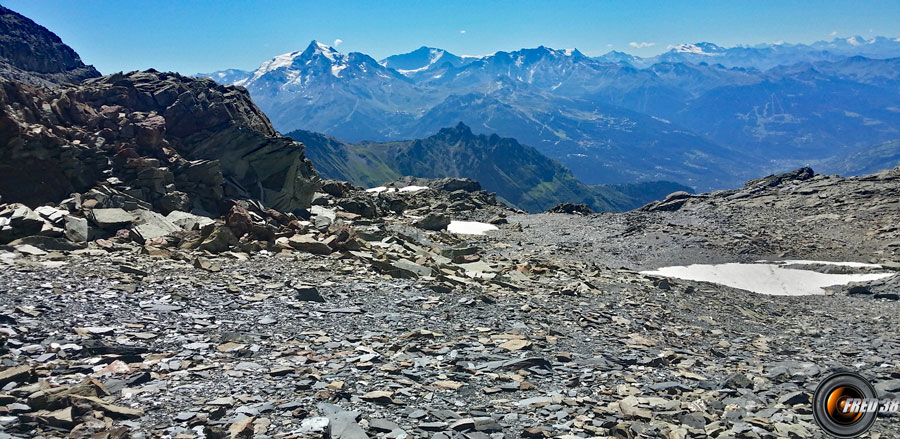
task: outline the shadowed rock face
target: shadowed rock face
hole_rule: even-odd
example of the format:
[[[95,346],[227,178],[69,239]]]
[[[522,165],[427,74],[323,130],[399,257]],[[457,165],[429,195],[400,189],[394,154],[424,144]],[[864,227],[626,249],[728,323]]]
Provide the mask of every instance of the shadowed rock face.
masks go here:
[[[0,6],[0,78],[12,79],[37,85],[50,86],[57,84],[78,82],[85,79],[101,76],[93,66],[86,66],[75,51],[63,43],[59,37],[31,20],[7,8]]]
[[[0,87],[0,105],[4,110],[0,120],[0,192],[6,201],[17,201],[32,205],[59,200],[71,193],[85,191],[101,180],[164,211],[197,207],[212,213],[219,213],[221,200],[228,196],[256,198],[269,207],[285,211],[308,207],[316,186],[312,166],[305,158],[302,144],[277,135],[266,117],[252,102],[244,89],[217,85],[212,80],[201,80],[151,70],[94,78],[75,86],[44,89],[17,82],[4,81]]]

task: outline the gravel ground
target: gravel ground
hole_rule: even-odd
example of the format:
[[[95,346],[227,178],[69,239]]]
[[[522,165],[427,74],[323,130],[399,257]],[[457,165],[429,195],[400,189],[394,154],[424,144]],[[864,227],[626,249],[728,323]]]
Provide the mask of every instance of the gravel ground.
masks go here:
[[[462,242],[476,247],[490,265],[530,264],[532,269],[512,283],[477,279],[447,291],[430,279],[396,279],[376,272],[365,259],[295,253],[254,255],[248,260],[210,258],[212,271],[196,268],[189,260],[157,259],[138,254],[139,248],[112,253],[95,249],[23,258],[0,269],[0,306],[6,339],[3,367],[28,365],[28,376],[3,381],[7,415],[0,419],[6,434],[25,437],[99,434],[104,437],[319,437],[326,433],[333,437],[561,437],[823,437],[813,422],[808,400],[817,383],[833,368],[859,370],[885,392],[900,389],[900,303],[858,295],[785,297],[763,296],[708,284],[653,279],[631,271],[662,259],[704,262],[758,257],[728,253],[727,248],[698,245],[695,253],[675,249],[690,236],[648,233],[647,214],[583,216],[552,215],[511,216],[499,233]],[[74,398],[48,406],[34,391],[88,386],[107,407]],[[896,437],[900,430],[896,417],[878,421],[869,437]],[[419,237],[423,246],[442,240],[430,232]],[[72,404],[71,419],[52,411]],[[85,377],[94,377],[104,388],[85,384]]]

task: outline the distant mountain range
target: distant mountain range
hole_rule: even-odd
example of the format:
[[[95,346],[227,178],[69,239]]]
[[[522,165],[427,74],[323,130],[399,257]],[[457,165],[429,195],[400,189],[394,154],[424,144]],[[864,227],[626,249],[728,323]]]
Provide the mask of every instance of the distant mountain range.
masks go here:
[[[830,41],[821,41],[810,44],[795,44],[781,43],[750,46],[739,46],[727,48],[708,42],[675,45],[668,51],[658,56],[643,58],[616,51],[610,52],[595,59],[603,61],[628,64],[640,68],[645,68],[658,63],[695,63],[719,64],[728,67],[741,67],[765,70],[781,65],[790,65],[803,62],[836,61],[847,57],[860,56],[879,59],[900,57],[900,38],[875,37],[868,39],[858,36],[846,38],[836,38]]]
[[[563,202],[584,203],[596,211],[618,211],[634,209],[676,191],[693,189],[675,183],[658,182],[623,185],[603,185],[589,186],[579,181],[560,163],[544,156],[536,150],[511,138],[503,138],[497,135],[475,135],[467,125],[460,123],[454,127],[441,129],[436,134],[423,139],[405,141],[348,143],[322,134],[299,130],[286,134],[306,146],[306,155],[314,164],[320,175],[330,178],[344,180],[366,187],[373,187],[407,176],[430,178],[449,177],[465,177],[478,181],[485,189],[496,193],[499,198],[514,206],[531,211],[543,211]]]
[[[462,121],[476,133],[513,137],[566,166],[586,185],[673,180],[702,191],[739,186],[744,180],[776,171],[799,162],[835,163],[900,136],[900,41],[881,37],[867,40],[856,37],[806,45],[786,44],[725,48],[709,43],[679,45],[652,59],[614,52],[593,59],[575,49],[559,50],[541,47],[478,57],[461,57],[440,49],[425,47],[378,61],[362,53],[344,54],[314,40],[305,50],[277,56],[253,71],[225,70],[204,75],[221,82],[245,86],[279,131],[310,130],[352,142],[421,138]]]

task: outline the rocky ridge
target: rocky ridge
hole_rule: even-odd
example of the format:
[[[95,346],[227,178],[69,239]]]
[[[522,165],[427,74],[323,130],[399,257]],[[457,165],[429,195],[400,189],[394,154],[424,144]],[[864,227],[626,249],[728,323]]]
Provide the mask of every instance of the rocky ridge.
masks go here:
[[[5,109],[2,119],[4,146],[0,153],[0,192],[6,201],[22,202],[32,206],[49,201],[57,202],[72,193],[88,191],[99,182],[162,211],[199,209],[217,215],[222,209],[219,203],[227,197],[255,198],[272,207],[286,211],[307,207],[316,188],[314,171],[304,156],[302,145],[277,135],[266,118],[253,103],[243,89],[220,86],[209,80],[200,80],[151,70],[95,78],[74,86],[46,89],[15,82],[3,82],[0,91],[0,105]]]
[[[0,5],[0,78],[44,86],[53,86],[66,83],[75,83],[88,78],[99,77],[100,73],[92,66],[85,65],[76,52],[62,42],[58,36],[24,16]]]

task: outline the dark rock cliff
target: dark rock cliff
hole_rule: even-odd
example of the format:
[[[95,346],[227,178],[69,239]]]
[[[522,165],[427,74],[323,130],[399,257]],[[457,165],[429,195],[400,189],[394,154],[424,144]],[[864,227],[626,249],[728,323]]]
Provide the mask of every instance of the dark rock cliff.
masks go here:
[[[31,20],[0,5],[0,78],[10,79],[37,85],[50,86],[57,84],[78,82],[88,78],[99,77],[100,73],[92,66],[85,65],[75,51],[63,43],[59,37]]]

